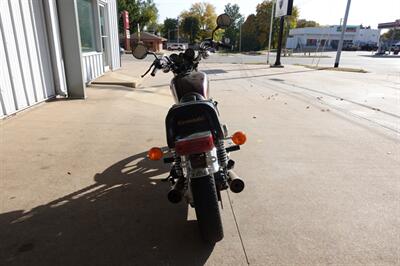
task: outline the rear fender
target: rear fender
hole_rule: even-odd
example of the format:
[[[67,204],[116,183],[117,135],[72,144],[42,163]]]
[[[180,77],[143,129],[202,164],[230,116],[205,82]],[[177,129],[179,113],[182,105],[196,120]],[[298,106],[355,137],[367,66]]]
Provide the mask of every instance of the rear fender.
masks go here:
[[[167,143],[169,148],[174,148],[176,139],[179,137],[185,137],[196,132],[207,131],[211,132],[215,141],[224,138],[223,130],[219,120],[218,113],[213,103],[209,99],[204,101],[200,101],[184,103],[173,106],[169,111],[165,120],[166,126]]]

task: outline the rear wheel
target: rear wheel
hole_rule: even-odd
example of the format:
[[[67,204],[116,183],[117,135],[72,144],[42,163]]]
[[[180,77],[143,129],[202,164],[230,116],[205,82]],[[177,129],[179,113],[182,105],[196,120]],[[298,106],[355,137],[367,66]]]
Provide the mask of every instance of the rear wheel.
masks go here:
[[[206,176],[199,178],[195,178],[191,180],[191,186],[195,208],[197,218],[201,235],[203,239],[207,242],[214,243],[220,241],[223,237],[223,230],[219,207],[218,199],[214,177],[210,176]]]

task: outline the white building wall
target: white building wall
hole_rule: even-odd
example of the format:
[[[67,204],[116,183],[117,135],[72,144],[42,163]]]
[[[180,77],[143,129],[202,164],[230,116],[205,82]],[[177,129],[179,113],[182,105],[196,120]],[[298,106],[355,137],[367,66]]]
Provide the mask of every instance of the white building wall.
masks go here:
[[[56,0],[48,0],[43,2],[45,14],[47,30],[48,33],[50,50],[51,57],[53,69],[55,90],[57,95],[67,96],[67,89],[64,62],[61,45],[61,38],[57,8]]]
[[[84,77],[85,82],[87,83],[104,74],[103,57],[103,53],[101,52],[90,52],[88,53],[83,53],[82,56],[83,65]]]
[[[1,0],[0,3],[0,57],[0,88],[1,116],[9,115],[15,112],[55,96],[52,68],[50,58],[44,13],[42,1],[38,0]]]
[[[57,0],[0,0],[0,118],[7,116],[28,107],[59,95],[67,95],[67,90],[64,60],[65,55],[62,50],[58,13],[57,12]],[[121,67],[119,50],[118,27],[117,0],[93,0],[95,7],[100,3],[107,4],[107,25],[109,32],[109,64],[110,70],[115,70]],[[103,52],[98,42],[98,49],[94,52],[82,54],[83,73],[86,83],[104,74],[105,70],[103,63]],[[98,17],[95,22],[99,23]],[[102,41],[99,35],[98,40]]]
[[[329,26],[327,27],[315,27],[305,28],[291,29],[289,34],[292,38],[291,41],[296,41],[301,46],[306,47],[307,39],[320,40],[340,40],[341,36],[341,32],[337,30],[339,26]],[[356,27],[354,32],[345,32],[344,39],[346,41],[353,41],[353,43],[378,43],[379,37],[379,30],[371,29],[360,29],[360,27]]]
[[[378,43],[380,35],[379,30],[375,29],[360,29],[360,30],[357,35],[356,38],[357,41],[368,43]]]

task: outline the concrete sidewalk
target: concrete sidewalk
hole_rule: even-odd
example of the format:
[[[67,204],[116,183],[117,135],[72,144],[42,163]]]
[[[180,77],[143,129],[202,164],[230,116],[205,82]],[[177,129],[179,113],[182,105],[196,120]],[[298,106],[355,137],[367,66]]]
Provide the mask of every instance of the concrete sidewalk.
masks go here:
[[[43,104],[0,122],[1,131],[0,156],[1,169],[0,190],[0,265],[248,265],[269,265],[374,264],[397,265],[399,256],[400,188],[398,177],[400,164],[399,139],[397,134],[372,121],[358,118],[331,99],[318,99],[316,94],[304,94],[304,88],[315,89],[318,80],[326,89],[337,88],[328,93],[350,93],[336,90],[343,79],[353,80],[353,88],[357,83],[352,73],[325,73],[291,66],[280,70],[257,66],[205,64],[204,68],[210,72],[212,95],[218,100],[221,114],[231,131],[245,130],[250,140],[234,157],[237,162],[237,172],[247,180],[244,193],[231,196],[230,204],[225,192],[223,215],[225,239],[213,247],[203,244],[199,237],[194,211],[183,204],[173,205],[167,201],[168,184],[161,181],[169,171],[165,165],[148,161],[145,157],[148,149],[154,146],[165,146],[164,117],[173,101],[167,86],[172,75],[160,73],[156,78],[147,77],[139,88],[133,90],[123,86],[93,86],[88,89],[88,100],[55,101]],[[143,73],[150,64],[143,62],[124,69],[134,76]],[[362,79],[380,84],[376,76],[365,74]],[[350,105],[350,110],[361,108]]]
[[[111,71],[104,73],[104,75],[99,77],[90,83],[96,85],[119,86],[123,86],[133,88],[138,88],[142,83],[144,79],[140,77],[144,73],[144,69],[142,72],[138,72],[144,68],[149,67],[149,63],[146,61],[141,61],[133,59],[129,60],[125,60],[127,56],[133,56],[131,55],[124,55],[123,66],[119,69],[115,71]]]

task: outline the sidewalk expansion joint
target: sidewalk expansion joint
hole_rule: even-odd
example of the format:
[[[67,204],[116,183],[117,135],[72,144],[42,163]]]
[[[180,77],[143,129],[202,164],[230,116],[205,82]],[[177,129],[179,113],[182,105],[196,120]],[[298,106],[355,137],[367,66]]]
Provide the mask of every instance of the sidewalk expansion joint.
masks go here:
[[[233,207],[229,192],[227,189],[227,194],[229,202],[230,207],[232,212],[235,223],[235,224],[238,234],[241,244],[247,264],[250,265],[248,257],[241,234],[238,223],[236,217]]]

